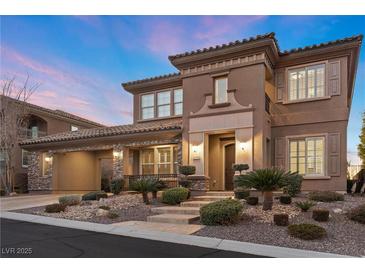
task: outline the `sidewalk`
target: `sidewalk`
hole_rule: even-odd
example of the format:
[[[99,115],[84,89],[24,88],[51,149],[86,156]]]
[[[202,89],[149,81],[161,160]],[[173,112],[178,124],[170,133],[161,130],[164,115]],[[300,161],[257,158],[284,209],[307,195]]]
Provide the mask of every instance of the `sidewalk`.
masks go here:
[[[61,219],[27,214],[8,212],[1,212],[1,218],[56,226],[110,234],[138,238],[181,244],[210,248],[229,251],[240,252],[260,256],[282,258],[343,258],[348,256],[297,249],[265,245],[243,242],[213,238],[189,235],[183,235],[175,233],[141,229],[134,226],[120,226],[77,221]]]

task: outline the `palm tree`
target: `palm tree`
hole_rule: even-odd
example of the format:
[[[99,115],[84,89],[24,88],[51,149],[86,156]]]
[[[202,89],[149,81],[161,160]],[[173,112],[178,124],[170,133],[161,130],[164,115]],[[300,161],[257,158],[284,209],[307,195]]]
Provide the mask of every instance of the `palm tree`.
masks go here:
[[[149,204],[150,202],[149,203],[148,193],[151,192],[155,191],[156,187],[156,181],[151,179],[139,179],[131,184],[130,189],[134,191],[136,191],[142,194],[143,200],[145,204]]]
[[[295,180],[301,180],[301,176],[296,173],[287,172],[281,169],[275,168],[266,168],[264,169],[259,169],[255,171],[252,171],[244,175],[236,176],[235,181],[236,186],[240,187],[253,188],[263,193],[263,199],[264,197],[263,206],[263,210],[271,210],[273,202],[273,192],[280,189],[289,184]]]

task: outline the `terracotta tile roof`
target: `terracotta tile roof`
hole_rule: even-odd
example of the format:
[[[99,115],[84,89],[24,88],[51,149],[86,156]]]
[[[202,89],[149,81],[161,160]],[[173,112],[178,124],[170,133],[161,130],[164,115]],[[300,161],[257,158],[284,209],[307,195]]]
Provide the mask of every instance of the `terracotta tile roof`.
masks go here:
[[[175,79],[180,77],[180,72],[176,72],[178,73],[172,73],[158,76],[147,78],[142,79],[128,82],[124,83],[122,83],[122,86],[125,87],[131,85],[139,84],[147,82],[156,81],[154,80],[171,79]]]
[[[118,126],[83,129],[77,131],[73,131],[66,132],[50,135],[43,137],[34,139],[30,139],[20,142],[20,145],[27,145],[49,143],[55,142],[70,141],[84,139],[115,136],[122,135],[151,132],[167,130],[171,130],[175,129],[178,130],[182,129],[182,119],[172,119],[168,121],[155,121],[140,123],[135,125],[131,124]]]
[[[54,115],[61,118],[66,118],[74,120],[80,122],[86,123],[93,126],[98,127],[100,127],[105,126],[101,124],[84,118],[67,112],[60,110],[54,110],[43,107],[33,104],[27,102],[19,101],[13,98],[7,96],[1,95],[0,95],[5,97],[9,100],[17,101],[19,103],[26,104],[29,108]]]
[[[218,45],[207,48],[206,48],[190,51],[183,53],[169,56],[168,58],[171,62],[172,61],[177,58],[189,56],[198,54],[206,52],[210,52],[240,45],[246,44],[252,42],[261,40],[266,39],[273,39],[277,47],[279,51],[279,49],[276,38],[275,39],[275,34],[274,32],[270,32],[270,33],[254,36],[256,37],[251,37],[247,39],[237,40],[234,42],[232,42],[225,44]]]
[[[302,48],[301,47],[292,49],[290,50],[286,50],[282,52],[278,53],[281,55],[288,55],[288,54],[300,52],[310,50],[327,47],[330,46],[346,43],[348,42],[359,41],[361,42],[363,38],[363,35],[356,35],[354,36],[348,37],[331,41],[323,43],[306,46]]]

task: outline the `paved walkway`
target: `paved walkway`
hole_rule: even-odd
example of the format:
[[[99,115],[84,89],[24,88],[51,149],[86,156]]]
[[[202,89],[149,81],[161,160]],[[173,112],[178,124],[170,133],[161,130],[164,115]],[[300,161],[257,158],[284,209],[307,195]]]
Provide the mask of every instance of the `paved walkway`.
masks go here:
[[[199,258],[207,257],[228,258],[255,258],[260,256],[243,253],[220,250],[189,245],[171,243],[152,240],[100,233],[54,226],[4,219],[0,219],[1,223],[1,252],[0,257],[30,257],[43,258],[66,257],[109,258]],[[21,251],[29,254],[13,254]]]
[[[0,210],[3,211],[7,211],[33,207],[42,206],[49,204],[58,202],[58,198],[64,194],[41,194],[39,195],[27,195],[8,197],[4,197],[0,198]]]

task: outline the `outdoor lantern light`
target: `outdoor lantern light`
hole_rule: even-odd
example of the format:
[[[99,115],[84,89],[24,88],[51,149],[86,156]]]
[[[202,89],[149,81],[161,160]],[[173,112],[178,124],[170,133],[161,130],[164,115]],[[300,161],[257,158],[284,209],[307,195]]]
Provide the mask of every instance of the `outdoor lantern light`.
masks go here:
[[[198,153],[199,151],[199,146],[196,146],[196,145],[192,147],[193,153]]]
[[[113,156],[116,158],[122,158],[122,151],[113,151]]]
[[[243,152],[245,150],[246,144],[245,142],[240,142],[240,148]]]
[[[52,161],[52,157],[48,156],[46,156],[45,159],[46,162],[51,162]]]

